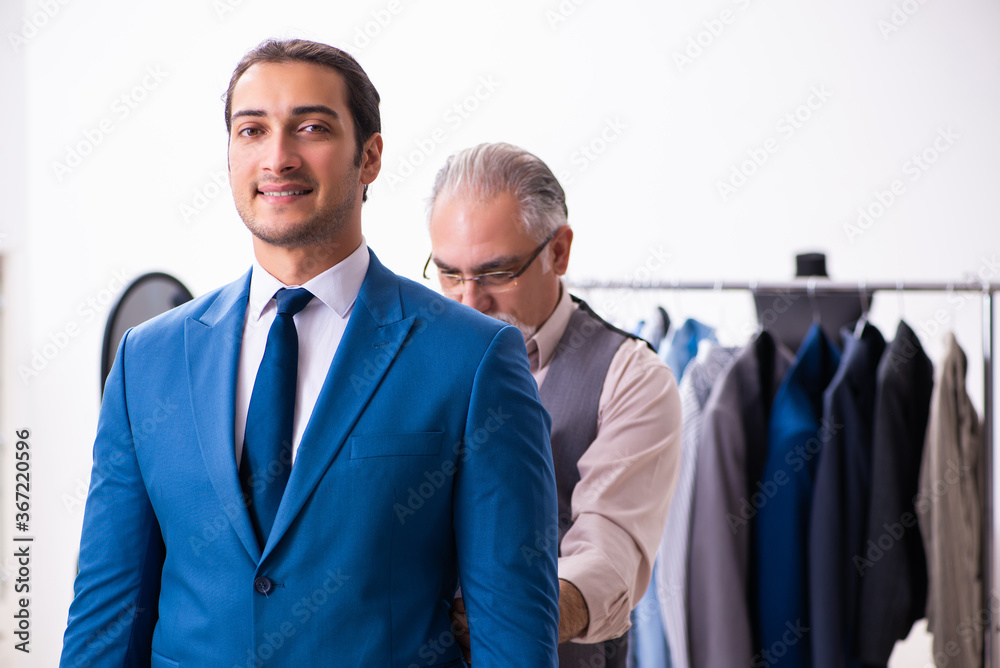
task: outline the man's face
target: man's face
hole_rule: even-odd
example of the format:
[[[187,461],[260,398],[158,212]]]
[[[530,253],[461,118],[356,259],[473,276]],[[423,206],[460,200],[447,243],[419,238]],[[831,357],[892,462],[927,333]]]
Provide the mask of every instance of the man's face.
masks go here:
[[[459,193],[453,196],[444,196],[435,202],[430,219],[430,233],[433,251],[432,260],[439,269],[469,277],[485,272],[502,271],[516,272],[522,268],[540,243],[524,233],[518,205],[514,197],[507,192],[485,205]],[[559,289],[559,275],[565,273],[572,233],[569,227],[564,226],[518,279],[516,286],[501,292],[484,290],[475,281],[465,281],[460,292],[449,296],[484,313],[518,326],[527,338],[548,318],[558,301]]]
[[[298,248],[333,242],[354,225],[359,231],[362,186],[373,181],[378,172],[381,140],[377,134],[367,140],[358,166],[353,119],[347,103],[345,84],[340,74],[332,69],[304,62],[254,64],[239,80],[232,94],[232,119],[229,146],[230,180],[238,213],[256,238],[270,245],[285,248]],[[379,150],[373,153],[374,142]]]

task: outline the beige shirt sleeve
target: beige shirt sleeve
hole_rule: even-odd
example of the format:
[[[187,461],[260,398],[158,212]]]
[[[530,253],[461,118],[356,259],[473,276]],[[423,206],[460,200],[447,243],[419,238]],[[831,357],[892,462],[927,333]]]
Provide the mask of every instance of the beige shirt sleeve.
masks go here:
[[[630,627],[629,615],[650,583],[653,564],[679,474],[681,449],[681,411],[677,382],[668,367],[642,341],[630,340],[624,343],[613,358],[599,399],[597,437],[578,462],[581,478],[571,498],[573,525],[563,539],[558,566],[558,577],[569,581],[580,591],[588,606],[590,621],[584,633],[573,640],[584,643],[599,642],[620,636]]]

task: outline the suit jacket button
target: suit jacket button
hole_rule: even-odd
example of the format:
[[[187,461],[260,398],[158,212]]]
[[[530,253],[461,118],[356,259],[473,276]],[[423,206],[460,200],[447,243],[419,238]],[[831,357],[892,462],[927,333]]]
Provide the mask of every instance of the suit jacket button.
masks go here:
[[[266,577],[262,576],[256,578],[254,581],[254,587],[256,591],[265,596],[269,594],[273,587],[272,581]]]

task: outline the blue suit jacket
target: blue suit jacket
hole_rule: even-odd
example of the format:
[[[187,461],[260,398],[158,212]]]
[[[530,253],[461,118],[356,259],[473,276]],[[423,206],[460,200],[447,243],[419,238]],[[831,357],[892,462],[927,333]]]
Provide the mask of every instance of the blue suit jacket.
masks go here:
[[[767,456],[761,490],[756,502],[758,506],[756,544],[759,585],[760,643],[761,653],[751,662],[752,666],[765,665],[792,668],[810,667],[810,645],[807,588],[807,558],[808,530],[814,481],[820,454],[836,433],[837,426],[821,424],[823,393],[835,374],[841,355],[827,339],[818,323],[814,323],[801,345],[795,362],[783,381],[772,406]]]
[[[242,497],[234,454],[234,392],[250,275],[131,330],[122,341],[106,387],[94,450],[94,466],[83,526],[80,565],[63,651],[61,666],[379,666],[463,666],[449,626],[449,609],[460,576],[478,667],[555,666],[558,615],[555,536],[557,514],[548,420],[529,372],[521,333],[389,272],[372,254],[367,276],[299,447],[290,479],[265,547],[259,548]]]

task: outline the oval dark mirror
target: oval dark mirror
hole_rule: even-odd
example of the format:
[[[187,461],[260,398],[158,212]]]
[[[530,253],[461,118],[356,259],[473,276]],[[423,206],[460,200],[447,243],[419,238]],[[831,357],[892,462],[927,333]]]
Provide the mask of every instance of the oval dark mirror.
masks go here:
[[[192,299],[194,295],[176,278],[163,272],[153,272],[139,276],[127,286],[109,314],[104,336],[101,365],[101,392],[102,392],[121,339],[128,329]]]

